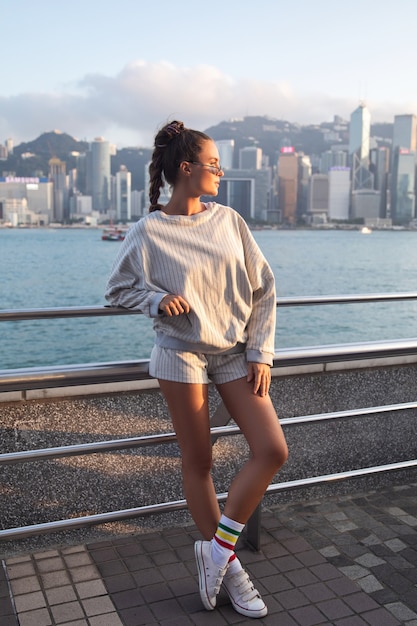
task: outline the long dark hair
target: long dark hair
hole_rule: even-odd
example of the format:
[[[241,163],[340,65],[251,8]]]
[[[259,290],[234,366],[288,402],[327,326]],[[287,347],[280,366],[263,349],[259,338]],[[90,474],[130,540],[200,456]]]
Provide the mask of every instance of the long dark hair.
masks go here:
[[[161,188],[165,181],[170,185],[174,185],[177,179],[179,166],[182,161],[196,161],[201,150],[201,142],[212,139],[203,132],[185,128],[183,122],[173,120],[162,128],[155,137],[154,148],[151,161],[149,167],[150,183],[149,192],[150,206],[149,213],[162,208],[158,202]]]

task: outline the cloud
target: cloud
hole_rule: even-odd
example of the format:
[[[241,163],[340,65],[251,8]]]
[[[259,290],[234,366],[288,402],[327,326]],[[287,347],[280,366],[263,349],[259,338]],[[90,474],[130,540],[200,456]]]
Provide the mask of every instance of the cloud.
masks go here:
[[[120,145],[133,145],[150,146],[156,130],[169,119],[182,119],[187,126],[202,129],[227,119],[252,115],[263,115],[305,124],[331,120],[336,113],[347,118],[358,102],[352,99],[334,98],[322,93],[302,93],[295,91],[288,82],[232,79],[213,66],[178,67],[168,62],[150,63],[138,60],[125,66],[117,75],[87,74],[71,89],[64,93],[27,93],[0,99],[0,137],[13,137],[16,143],[33,139],[43,132],[56,128],[82,139],[91,139],[99,135]],[[392,121],[395,107],[387,103],[373,105],[368,103],[374,121]],[[417,106],[410,103],[410,110],[416,110]]]

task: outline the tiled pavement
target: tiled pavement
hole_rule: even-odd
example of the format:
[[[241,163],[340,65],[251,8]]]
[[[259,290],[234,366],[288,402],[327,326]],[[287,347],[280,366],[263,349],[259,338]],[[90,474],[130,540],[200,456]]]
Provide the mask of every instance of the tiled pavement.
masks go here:
[[[262,550],[255,554],[240,544],[239,556],[256,583],[269,608],[268,616],[254,623],[287,626],[338,625],[343,626],[417,626],[417,483],[349,496],[340,496],[303,504],[288,504],[265,509],[262,518]],[[166,626],[247,624],[255,622],[234,612],[222,591],[216,611],[208,612],[203,609],[199,599],[192,543],[198,536],[196,528],[189,526],[84,545],[60,548],[6,559],[0,573],[0,626],[132,626],[160,624]]]

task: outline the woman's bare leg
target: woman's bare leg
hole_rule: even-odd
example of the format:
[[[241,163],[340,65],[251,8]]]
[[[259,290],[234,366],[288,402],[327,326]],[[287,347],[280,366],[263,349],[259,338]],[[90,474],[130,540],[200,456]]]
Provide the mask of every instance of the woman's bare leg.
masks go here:
[[[212,461],[212,449],[208,405],[208,386],[204,384],[196,384],[180,383],[163,380],[159,380],[161,390],[166,400],[181,452],[182,462],[182,473],[184,493],[191,514],[204,539],[210,540],[216,531],[220,517],[220,511],[211,475]]]
[[[260,501],[273,477],[287,459],[288,451],[284,435],[269,395],[262,397],[253,393],[253,384],[247,382],[245,377],[231,382],[217,386],[219,392],[228,411],[245,436],[251,451],[251,456],[238,473],[230,486],[224,512],[229,518],[241,523],[246,523]]]

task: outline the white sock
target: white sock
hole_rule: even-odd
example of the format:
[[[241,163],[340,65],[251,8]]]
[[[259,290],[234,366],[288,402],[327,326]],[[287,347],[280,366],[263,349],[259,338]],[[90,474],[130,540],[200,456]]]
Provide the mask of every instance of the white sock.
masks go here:
[[[244,569],[238,557],[235,554],[235,558],[230,561],[229,562],[227,569],[227,574],[232,575],[236,574]]]
[[[211,554],[213,561],[221,567],[225,567],[233,553],[235,545],[245,525],[230,519],[224,515],[222,515],[216,532],[211,542]]]

